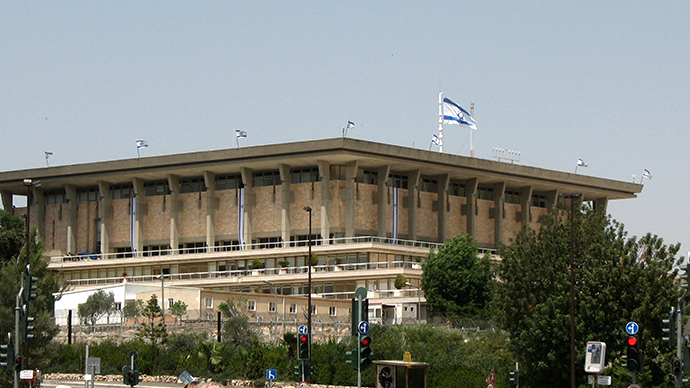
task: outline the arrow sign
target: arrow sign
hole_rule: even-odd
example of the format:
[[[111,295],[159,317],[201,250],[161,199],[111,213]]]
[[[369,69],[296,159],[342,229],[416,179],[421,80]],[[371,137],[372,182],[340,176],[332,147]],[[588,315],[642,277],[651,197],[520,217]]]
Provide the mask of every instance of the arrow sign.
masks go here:
[[[365,321],[361,321],[358,326],[359,331],[362,335],[366,335],[368,333],[369,329],[369,323]]]
[[[266,372],[266,380],[276,380],[277,378],[277,370],[271,369],[267,369]]]
[[[306,325],[300,325],[298,329],[299,334],[307,334],[308,329]]]
[[[637,323],[635,322],[630,322],[628,323],[627,323],[625,328],[626,332],[630,335],[634,335],[638,333],[639,329],[639,327]]]

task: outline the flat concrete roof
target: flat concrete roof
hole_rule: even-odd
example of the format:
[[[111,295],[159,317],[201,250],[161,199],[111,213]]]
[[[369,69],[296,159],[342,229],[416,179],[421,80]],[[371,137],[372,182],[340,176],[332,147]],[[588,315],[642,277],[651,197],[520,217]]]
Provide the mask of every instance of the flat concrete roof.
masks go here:
[[[633,198],[642,191],[644,185],[508,163],[416,149],[348,138],[318,140],[159,156],[0,172],[0,190],[18,195],[26,195],[23,179],[41,180],[41,190],[61,189],[68,184],[80,187],[96,186],[99,181],[115,184],[129,183],[134,178],[149,180],[161,180],[172,174],[181,178],[202,176],[204,171],[220,174],[239,174],[242,167],[257,171],[274,170],[281,164],[293,167],[316,166],[319,161],[325,161],[334,166],[356,161],[360,168],[374,168],[384,165],[391,165],[390,171],[397,173],[419,169],[425,178],[448,174],[451,180],[464,180],[477,178],[480,185],[489,185],[500,182],[506,182],[507,188],[533,187],[534,192],[557,190],[561,192],[583,192],[585,200],[605,197],[609,199]]]

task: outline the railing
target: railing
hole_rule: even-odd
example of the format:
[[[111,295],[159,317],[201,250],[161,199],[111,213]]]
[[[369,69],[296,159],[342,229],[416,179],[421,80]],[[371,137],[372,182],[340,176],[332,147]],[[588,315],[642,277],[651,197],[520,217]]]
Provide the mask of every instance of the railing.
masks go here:
[[[187,273],[167,274],[163,275],[165,281],[179,280],[177,281],[243,277],[252,276],[267,276],[289,274],[308,274],[309,266],[300,266],[298,267],[271,268],[217,271],[211,271],[191,273]],[[319,272],[356,271],[397,268],[417,269],[421,270],[421,263],[409,261],[393,261],[391,262],[355,263],[346,264],[324,265],[312,266],[312,272]],[[124,282],[160,282],[162,275],[139,275],[135,276],[104,278],[82,279],[77,279],[69,280],[68,284],[74,286],[78,286],[102,284],[114,284]],[[246,282],[242,285],[249,285]]]
[[[297,240],[299,241],[281,242],[258,243],[239,245],[230,245],[209,247],[202,247],[156,250],[133,252],[107,253],[96,253],[82,252],[75,255],[71,254],[51,257],[51,262],[85,261],[118,259],[142,257],[152,257],[172,255],[199,254],[209,254],[223,252],[237,252],[250,251],[262,249],[280,249],[294,247],[308,247],[308,240]],[[444,244],[432,242],[398,239],[374,236],[359,236],[357,237],[351,237],[320,239],[316,239],[312,240],[312,246],[337,245],[372,243],[410,247],[432,249],[438,249]],[[480,249],[480,254],[487,250]]]

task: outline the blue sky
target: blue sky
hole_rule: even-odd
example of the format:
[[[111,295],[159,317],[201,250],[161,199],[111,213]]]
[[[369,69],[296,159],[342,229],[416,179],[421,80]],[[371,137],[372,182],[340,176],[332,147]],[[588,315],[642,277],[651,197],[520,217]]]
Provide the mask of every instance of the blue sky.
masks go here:
[[[690,1],[635,2],[459,1],[414,2],[408,1],[279,1],[15,2],[0,2],[0,131],[3,141],[0,171],[45,167],[44,151],[54,152],[49,161],[53,166],[137,157],[135,139],[149,141],[142,157],[235,147],[235,128],[249,132],[240,145],[247,146],[338,137],[349,119],[357,125],[347,133],[353,138],[426,149],[438,126],[438,89],[467,110],[473,102],[478,129],[474,135],[475,157],[491,159],[493,146],[521,152],[520,164],[573,173],[578,156],[590,165],[577,173],[629,182],[648,168],[653,176],[637,199],[610,202],[609,211],[633,235],[658,234],[668,243],[682,242],[681,254],[687,256],[690,242],[685,226],[690,207],[683,194],[690,191],[690,184],[684,175],[688,169],[690,108]],[[465,127],[445,126],[444,152],[469,156],[469,132]]]

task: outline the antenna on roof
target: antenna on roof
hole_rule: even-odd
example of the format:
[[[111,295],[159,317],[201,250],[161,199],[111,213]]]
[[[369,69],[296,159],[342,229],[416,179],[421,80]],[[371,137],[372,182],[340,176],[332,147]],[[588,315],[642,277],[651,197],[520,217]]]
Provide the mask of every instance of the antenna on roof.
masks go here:
[[[520,152],[511,150],[504,148],[497,148],[493,147],[492,149],[493,155],[499,162],[503,159],[512,163],[520,161]]]

